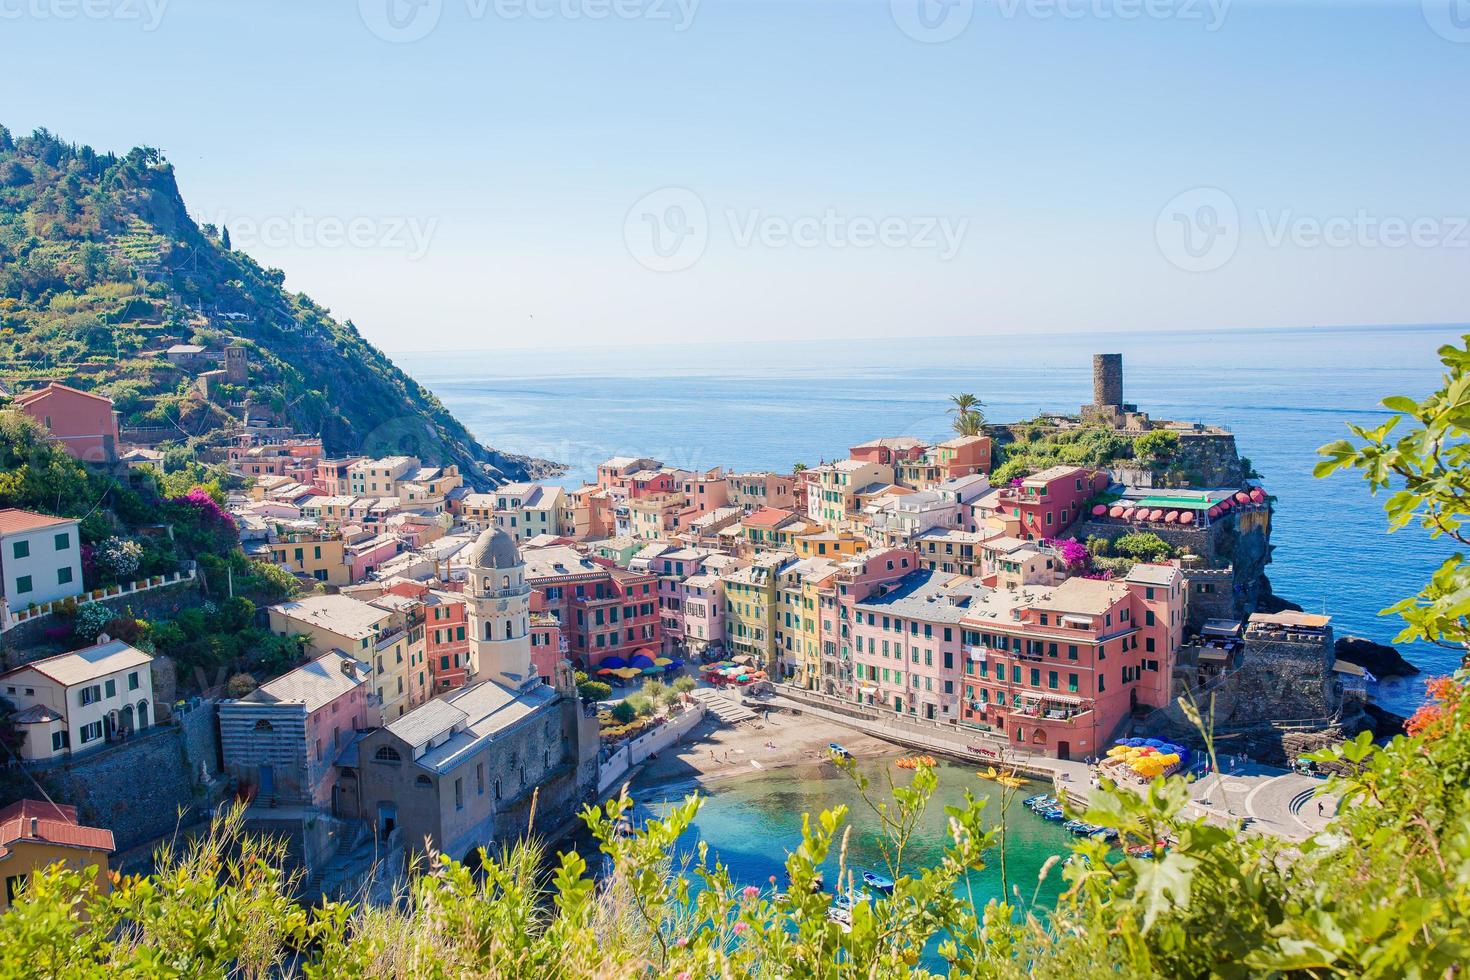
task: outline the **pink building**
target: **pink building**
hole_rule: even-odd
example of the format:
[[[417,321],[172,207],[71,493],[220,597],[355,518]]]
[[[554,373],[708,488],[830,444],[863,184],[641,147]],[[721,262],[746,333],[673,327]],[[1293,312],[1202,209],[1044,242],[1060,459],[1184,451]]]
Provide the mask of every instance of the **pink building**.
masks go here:
[[[961,716],[961,698],[964,675],[961,622],[975,599],[983,601],[992,591],[978,580],[930,570],[912,571],[852,606],[852,646],[858,698],[863,704],[887,707],[897,714],[906,714],[929,720],[957,722]]]
[[[1059,464],[1025,479],[1017,486],[1001,488],[997,497],[997,506],[993,516],[1003,523],[1007,532],[1028,540],[1056,538],[1079,518],[1086,501],[1109,488],[1111,481],[1106,471]]]
[[[351,571],[351,582],[356,583],[364,582],[383,562],[399,553],[399,539],[390,534],[375,534],[367,529],[354,532],[344,532],[344,559]]]
[[[222,752],[226,768],[243,786],[253,787],[258,799],[331,808],[336,758],[357,733],[368,726],[367,666],[336,649],[263,685],[244,698],[219,702],[218,711]]]
[[[844,560],[835,579],[835,588],[821,597],[820,639],[822,644],[821,688],[825,693],[851,697],[857,696],[854,686],[859,682],[855,671],[853,627],[856,622],[856,605],[918,568],[918,552],[907,548],[882,548]]]
[[[850,459],[895,467],[903,462],[922,459],[929,448],[928,444],[914,437],[901,436],[875,439],[850,448]]]
[[[727,504],[749,512],[768,507],[778,509],[792,510],[801,509],[799,489],[803,484],[795,475],[761,471],[736,474],[727,476]]]
[[[28,415],[49,430],[51,440],[59,443],[67,453],[84,462],[109,463],[117,460],[118,429],[117,414],[110,399],[54,382],[43,387],[14,397],[14,407]]]
[[[691,522],[701,516],[729,505],[729,485],[722,469],[718,467],[702,474],[692,474],[684,480],[681,487],[684,499],[684,505],[675,522],[677,528],[687,528]]]
[[[1183,580],[1177,567],[1138,565],[1124,582],[1071,578],[1054,587],[1029,586],[1012,592],[998,590],[994,595],[1008,598],[1009,609],[979,609],[964,618],[965,667],[963,721],[1000,734],[1018,748],[1061,758],[1097,756],[1135,707],[1160,707],[1168,701],[1172,674],[1183,629]]]
[[[686,578],[679,584],[682,613],[683,643],[685,651],[692,654],[701,654],[713,647],[722,647],[725,633],[725,606],[722,582],[717,575],[700,572]]]
[[[569,645],[562,634],[559,620],[547,610],[545,596],[533,590],[531,597],[529,631],[532,665],[536,674],[544,683],[554,684],[559,663],[568,657]]]

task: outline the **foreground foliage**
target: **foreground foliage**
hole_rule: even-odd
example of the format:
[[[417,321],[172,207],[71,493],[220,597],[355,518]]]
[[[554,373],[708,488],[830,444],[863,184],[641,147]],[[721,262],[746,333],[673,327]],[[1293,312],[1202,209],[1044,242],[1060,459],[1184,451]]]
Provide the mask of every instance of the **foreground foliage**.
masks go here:
[[[401,902],[389,908],[334,904],[311,910],[288,898],[293,881],[279,870],[280,847],[242,835],[237,811],[183,854],[162,854],[154,877],[121,877],[108,894],[99,894],[91,873],[56,868],[33,879],[0,930],[0,977],[206,976],[407,977],[807,977],[924,975],[920,952],[932,941],[952,974],[979,977],[1355,977],[1456,977],[1470,955],[1470,757],[1470,698],[1447,699],[1434,730],[1378,748],[1362,738],[1331,753],[1361,765],[1361,772],[1333,784],[1346,804],[1330,828],[1299,847],[1183,815],[1188,789],[1180,779],[1157,780],[1142,793],[1106,786],[1085,816],[1137,845],[1171,838],[1169,851],[1128,858],[1089,838],[1041,873],[1063,875],[1068,885],[1056,908],[1045,913],[1015,900],[974,904],[964,884],[967,871],[985,866],[1004,830],[975,799],[948,809],[950,833],[942,858],[930,868],[910,867],[903,852],[938,779],[925,767],[877,807],[896,888],[892,897],[856,905],[849,933],[827,917],[830,895],[811,889],[820,870],[843,865],[849,828],[845,807],[806,817],[803,843],[788,858],[789,891],[738,885],[703,849],[676,863],[670,851],[700,807],[695,797],[630,833],[625,798],[583,814],[615,870],[597,879],[575,851],[550,861],[535,843],[520,843],[475,871],[445,858],[407,884]],[[1026,896],[1037,883],[1015,881],[1012,895]]]

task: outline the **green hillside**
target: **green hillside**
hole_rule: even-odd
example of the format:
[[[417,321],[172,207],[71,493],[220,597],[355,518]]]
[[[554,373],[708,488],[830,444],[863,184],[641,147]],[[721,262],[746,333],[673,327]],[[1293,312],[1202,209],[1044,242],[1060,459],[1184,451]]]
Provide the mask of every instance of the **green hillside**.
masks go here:
[[[470,484],[482,488],[546,471],[547,464],[481,446],[439,401],[363,338],[350,321],[340,323],[304,294],[287,292],[282,271],[261,266],[243,252],[231,250],[221,231],[190,220],[171,166],[156,149],[137,148],[120,157],[63,142],[44,130],[17,140],[0,125],[0,380],[13,390],[51,379],[112,396],[127,427],[176,430],[167,438],[192,450],[221,445],[246,411],[324,437],[328,453],[412,453],[434,464],[458,463]],[[176,343],[200,344],[214,351],[234,342],[248,346],[251,368],[247,385],[216,384],[206,395],[195,371],[169,364],[160,353]]]

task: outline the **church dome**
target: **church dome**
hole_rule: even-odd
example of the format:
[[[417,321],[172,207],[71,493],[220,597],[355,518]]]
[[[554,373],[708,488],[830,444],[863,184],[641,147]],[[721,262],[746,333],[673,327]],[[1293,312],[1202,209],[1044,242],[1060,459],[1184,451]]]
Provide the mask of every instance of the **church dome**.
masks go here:
[[[468,564],[471,568],[484,569],[508,569],[522,564],[518,550],[511,536],[501,529],[491,528],[483,531],[477,538],[472,546],[468,556]]]

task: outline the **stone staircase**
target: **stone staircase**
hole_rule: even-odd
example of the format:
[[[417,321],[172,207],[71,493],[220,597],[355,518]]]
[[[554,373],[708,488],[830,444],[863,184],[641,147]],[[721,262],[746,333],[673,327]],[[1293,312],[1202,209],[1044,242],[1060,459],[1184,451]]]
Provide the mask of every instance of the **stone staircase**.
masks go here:
[[[722,724],[733,725],[756,719],[755,712],[718,690],[711,688],[702,688],[691,692],[691,697],[703,704],[708,712],[716,717]]]

